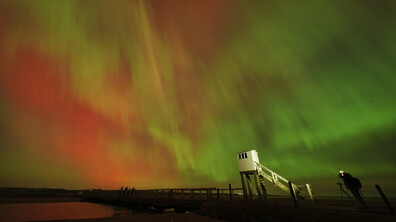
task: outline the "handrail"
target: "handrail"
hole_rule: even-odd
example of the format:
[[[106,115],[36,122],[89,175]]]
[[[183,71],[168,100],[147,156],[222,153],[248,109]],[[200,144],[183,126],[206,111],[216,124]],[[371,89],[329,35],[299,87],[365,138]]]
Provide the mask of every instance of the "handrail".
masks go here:
[[[286,183],[287,183],[290,181],[286,179],[268,168],[257,162],[254,162],[259,174],[261,175],[266,179],[272,182],[276,186],[287,192],[290,192],[289,188],[284,184],[283,184],[277,179],[282,179],[280,180]],[[298,192],[302,189],[300,187],[293,183],[292,182],[292,186],[295,192],[298,196]],[[263,169],[271,173],[271,176],[265,172],[264,171]]]
[[[284,178],[278,174],[268,168],[264,166],[259,163],[255,162],[256,166],[257,168],[257,166],[261,168],[263,168],[270,172],[272,172],[270,173],[276,175],[276,177],[282,180],[287,183],[288,183],[288,180]]]
[[[238,199],[242,199],[243,197],[240,192],[233,192],[238,190],[242,191],[242,188],[223,189],[213,188],[177,188],[157,189],[139,190],[135,189],[121,190],[86,190],[84,193],[84,197],[88,199],[107,201],[131,201],[145,199],[154,199],[161,200],[168,199],[166,200],[187,201],[185,200],[192,201],[227,200]]]

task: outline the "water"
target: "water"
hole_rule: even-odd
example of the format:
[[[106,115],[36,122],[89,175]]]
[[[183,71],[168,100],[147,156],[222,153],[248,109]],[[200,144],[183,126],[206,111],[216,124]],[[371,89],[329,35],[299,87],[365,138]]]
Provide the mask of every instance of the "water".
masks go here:
[[[97,218],[108,217],[116,215],[128,215],[132,214],[132,211],[122,208],[115,208],[112,206],[97,204],[93,203],[79,202],[66,202],[64,203],[38,203],[16,204],[0,204],[0,221],[21,221],[44,220],[74,219],[93,218]]]

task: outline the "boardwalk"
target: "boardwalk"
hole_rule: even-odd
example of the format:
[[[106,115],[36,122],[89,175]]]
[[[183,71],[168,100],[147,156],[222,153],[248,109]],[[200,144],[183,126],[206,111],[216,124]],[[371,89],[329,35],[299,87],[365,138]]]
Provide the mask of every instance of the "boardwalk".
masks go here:
[[[320,199],[318,203],[312,203],[309,199],[303,200],[299,200],[298,208],[294,206],[293,202],[289,196],[271,196],[266,200],[258,200],[257,195],[253,200],[245,200],[242,194],[242,188],[227,189],[205,188],[191,188],[187,189],[166,189],[144,190],[100,190],[86,191],[83,198],[88,201],[124,206],[139,210],[153,209],[159,211],[166,209],[173,208],[175,212],[181,213],[188,211],[195,211],[203,215],[228,220],[237,220],[246,221],[253,220],[295,221],[357,221],[395,221],[395,214],[389,213],[386,207],[379,198],[366,200],[370,208],[369,210],[359,209],[354,201],[334,199]],[[395,199],[391,199],[392,205]]]
[[[86,201],[90,201],[128,206],[134,206],[139,208],[154,207],[158,209],[174,208],[176,212],[181,212],[198,209],[203,202],[214,201],[224,201],[241,200],[243,199],[242,188],[217,189],[215,188],[183,188],[181,189],[163,189],[141,190],[89,190],[84,192],[84,198]]]

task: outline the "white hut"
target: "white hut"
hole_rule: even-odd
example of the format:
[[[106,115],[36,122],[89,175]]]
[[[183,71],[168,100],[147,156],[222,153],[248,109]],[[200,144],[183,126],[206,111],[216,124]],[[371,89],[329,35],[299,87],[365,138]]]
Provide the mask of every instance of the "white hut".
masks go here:
[[[255,162],[259,163],[259,161],[258,154],[256,150],[249,150],[251,151],[246,151],[238,153],[237,154],[238,161],[239,165],[239,168],[240,172],[249,172],[256,171],[256,166]]]

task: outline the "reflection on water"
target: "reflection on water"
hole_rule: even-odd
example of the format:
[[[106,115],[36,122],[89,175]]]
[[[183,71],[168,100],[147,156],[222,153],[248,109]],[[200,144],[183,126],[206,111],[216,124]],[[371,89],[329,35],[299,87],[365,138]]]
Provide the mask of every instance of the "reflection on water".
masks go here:
[[[129,215],[133,213],[130,210],[121,208],[115,208],[111,206],[104,205],[92,203],[80,202],[67,202],[65,203],[39,203],[17,204],[0,204],[0,221],[20,221],[43,220],[71,219],[92,218],[96,218],[107,217],[115,215]]]

